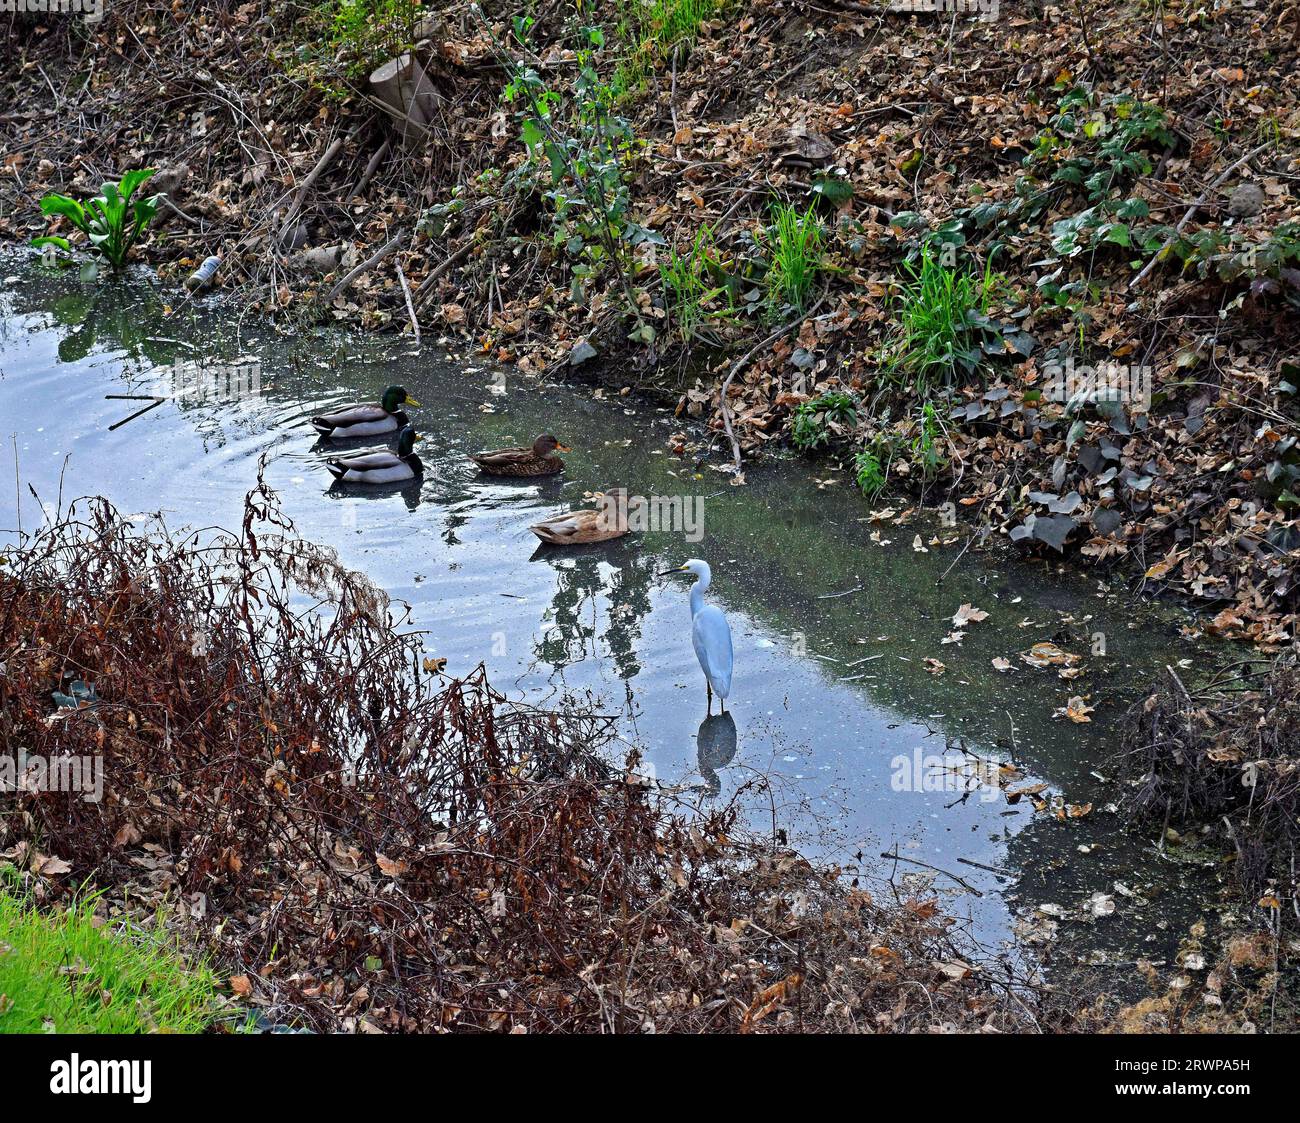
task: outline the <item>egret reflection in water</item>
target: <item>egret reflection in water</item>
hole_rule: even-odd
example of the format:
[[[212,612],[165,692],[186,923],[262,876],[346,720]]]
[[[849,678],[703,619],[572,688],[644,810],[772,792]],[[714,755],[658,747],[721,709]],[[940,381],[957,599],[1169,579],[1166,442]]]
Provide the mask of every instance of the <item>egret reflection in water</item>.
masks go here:
[[[737,753],[737,730],[731,713],[724,712],[704,718],[696,734],[698,768],[703,778],[708,796],[718,796],[721,791],[721,781],[716,771],[728,765]]]

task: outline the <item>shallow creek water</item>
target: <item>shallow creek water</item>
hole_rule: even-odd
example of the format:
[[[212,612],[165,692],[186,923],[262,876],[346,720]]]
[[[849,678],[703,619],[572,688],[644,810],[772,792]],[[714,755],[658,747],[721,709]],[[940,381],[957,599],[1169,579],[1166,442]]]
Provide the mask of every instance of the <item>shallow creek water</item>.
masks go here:
[[[327,545],[409,609],[427,649],[457,675],[485,662],[495,687],[540,706],[587,695],[618,718],[622,739],[641,746],[660,781],[723,799],[761,772],[774,792],[751,807],[755,823],[783,828],[810,854],[910,879],[931,879],[946,907],[988,945],[1044,923],[1034,906],[1052,903],[1073,916],[1097,892],[1114,898],[1114,914],[1062,922],[1072,953],[1117,963],[1167,958],[1215,884],[1199,870],[1171,864],[1148,841],[1124,836],[1106,807],[1120,796],[1110,767],[1124,710],[1167,662],[1194,678],[1210,658],[1180,636],[1177,610],[1148,606],[1079,572],[963,548],[965,531],[942,528],[930,512],[904,525],[878,519],[841,471],[803,459],[749,466],[746,486],[671,452],[668,437],[684,424],[669,412],[620,396],[494,370],[441,344],[322,331],[281,335],[209,300],[164,316],[184,295],[139,281],[88,285],[38,269],[22,254],[0,258],[0,479],[0,543],[42,517],[29,485],[48,503],[104,493],[124,512],[162,512],[170,526],[236,526],[260,459],[301,535]],[[413,485],[380,489],[332,486],[309,417],[349,401],[376,400],[387,384],[402,383],[425,406],[413,411],[426,473]],[[652,531],[574,551],[542,547],[527,528],[540,517],[588,503],[588,493],[616,484],[635,495],[703,497],[703,539],[692,544],[681,531]],[[726,610],[733,630],[736,668],[728,722],[704,723],[705,689],[690,643],[687,584],[654,574],[693,556],[708,560],[715,574],[709,599]],[[1088,814],[1063,819],[992,789],[928,791],[906,772],[918,754],[942,756],[950,739],[993,761],[1017,760],[1025,776],[1010,787],[1040,784]],[[145,402],[106,398],[176,384],[176,358],[213,364],[243,353],[261,361],[261,392],[235,400],[172,400],[112,429]],[[465,452],[527,442],[548,429],[573,448],[562,475],[532,482],[483,477]],[[1025,664],[1020,654],[1046,640],[1083,657],[1076,680]],[[990,613],[955,643],[943,643],[963,602]],[[1074,695],[1096,706],[1086,724],[1052,716]],[[880,861],[886,850],[911,861]]]

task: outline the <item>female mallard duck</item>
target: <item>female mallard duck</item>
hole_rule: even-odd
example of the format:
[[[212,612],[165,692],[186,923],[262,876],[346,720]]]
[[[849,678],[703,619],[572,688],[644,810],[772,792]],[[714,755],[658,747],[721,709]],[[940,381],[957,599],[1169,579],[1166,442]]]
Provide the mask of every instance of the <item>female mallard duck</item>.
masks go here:
[[[413,426],[407,425],[400,432],[396,453],[386,450],[330,458],[327,462],[327,467],[336,480],[349,483],[383,484],[409,480],[422,475],[424,466],[413,450],[416,434]]]
[[[552,434],[544,434],[537,437],[530,448],[518,447],[469,454],[484,472],[495,476],[528,477],[555,474],[563,469],[563,461],[553,454],[558,450],[565,452],[573,451],[569,447],[562,445]]]
[[[559,546],[598,543],[627,535],[628,528],[626,489],[616,488],[600,495],[600,503],[596,509],[584,510],[553,516],[528,528],[544,543]]]
[[[311,419],[311,425],[321,436],[332,439],[373,436],[401,429],[411,424],[408,416],[400,407],[404,404],[419,406],[419,402],[409,396],[405,388],[400,386],[388,386],[379,403],[351,405]]]

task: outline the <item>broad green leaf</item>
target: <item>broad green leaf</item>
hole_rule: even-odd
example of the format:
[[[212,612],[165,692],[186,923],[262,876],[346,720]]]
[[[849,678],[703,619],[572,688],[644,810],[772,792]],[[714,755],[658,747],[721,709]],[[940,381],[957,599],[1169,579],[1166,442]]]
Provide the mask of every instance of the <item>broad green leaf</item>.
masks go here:
[[[119,188],[124,203],[129,202],[137,188],[155,174],[155,169],[151,168],[132,170],[123,175]]]
[[[69,197],[57,194],[48,194],[42,198],[40,205],[42,214],[47,216],[56,215],[66,217],[82,230],[86,228],[86,214],[85,209],[80,202]]]

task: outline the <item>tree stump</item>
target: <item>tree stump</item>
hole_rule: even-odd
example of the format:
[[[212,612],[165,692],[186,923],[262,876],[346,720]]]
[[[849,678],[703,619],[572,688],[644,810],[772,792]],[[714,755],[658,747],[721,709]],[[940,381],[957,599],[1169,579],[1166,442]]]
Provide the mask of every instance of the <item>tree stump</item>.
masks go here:
[[[404,142],[409,145],[418,144],[427,132],[438,95],[423,68],[411,53],[404,54],[389,60],[372,72],[369,83],[373,97],[395,121]]]

